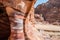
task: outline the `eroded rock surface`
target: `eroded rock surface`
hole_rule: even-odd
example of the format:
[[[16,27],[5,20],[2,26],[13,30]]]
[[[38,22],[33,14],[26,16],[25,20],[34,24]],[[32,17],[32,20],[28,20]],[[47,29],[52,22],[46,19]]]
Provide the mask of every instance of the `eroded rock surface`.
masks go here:
[[[36,7],[35,13],[41,15],[42,13],[42,17],[44,18],[44,21],[46,21],[52,24],[56,25],[60,25],[60,0],[49,0],[48,2],[41,4]]]

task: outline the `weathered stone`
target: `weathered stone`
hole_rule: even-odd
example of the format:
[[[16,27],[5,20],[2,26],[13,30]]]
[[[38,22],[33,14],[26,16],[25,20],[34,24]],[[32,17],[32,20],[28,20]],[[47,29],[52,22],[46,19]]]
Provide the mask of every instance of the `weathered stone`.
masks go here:
[[[59,11],[60,7],[60,0],[50,0],[46,3],[38,5],[35,9],[36,9],[35,12],[36,13],[40,15],[40,14],[44,15],[42,16],[44,19],[44,21],[48,21],[47,22],[52,24],[53,23],[58,22],[58,24],[60,24],[59,20],[60,22],[60,9]]]

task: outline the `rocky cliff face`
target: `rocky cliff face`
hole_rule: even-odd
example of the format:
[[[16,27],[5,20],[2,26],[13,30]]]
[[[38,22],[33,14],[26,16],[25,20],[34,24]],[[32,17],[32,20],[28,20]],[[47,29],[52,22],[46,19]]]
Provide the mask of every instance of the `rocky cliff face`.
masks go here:
[[[45,19],[43,20],[46,21],[50,23],[60,25],[60,0],[50,0],[46,3],[44,3],[39,5],[35,8],[35,10],[36,8],[35,13],[40,15],[41,14],[43,15],[41,16]]]

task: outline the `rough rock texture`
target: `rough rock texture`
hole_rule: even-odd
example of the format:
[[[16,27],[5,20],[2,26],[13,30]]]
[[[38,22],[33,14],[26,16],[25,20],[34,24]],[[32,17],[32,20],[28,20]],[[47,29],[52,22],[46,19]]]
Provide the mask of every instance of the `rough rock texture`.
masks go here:
[[[10,30],[10,24],[8,16],[5,8],[3,4],[1,2],[0,5],[0,40],[7,40],[10,35],[11,31]]]
[[[50,0],[46,3],[44,3],[39,5],[35,8],[35,10],[36,8],[35,13],[40,15],[41,14],[43,15],[41,16],[45,19],[43,20],[48,22],[56,25],[56,24],[59,25],[60,25],[60,0]]]
[[[11,37],[10,37],[10,40],[23,40],[28,37],[28,39],[25,40],[28,40],[31,39],[31,40],[34,40],[32,39],[32,36],[29,35],[32,34],[32,30],[30,34],[29,31],[26,31],[26,30],[30,30],[30,29],[28,29],[27,25],[28,26],[27,22],[28,23],[28,21],[32,21],[34,19],[34,7],[33,7],[35,2],[35,0],[15,0],[13,4],[14,5],[14,3],[16,3],[16,5],[12,7],[7,5],[6,11],[7,10],[7,13],[8,13],[10,20],[11,23]],[[27,37],[24,36],[25,33],[26,33]],[[23,20],[24,20],[24,25],[23,25]],[[24,20],[24,18],[27,20]],[[19,10],[17,11],[17,10]],[[27,15],[27,14],[29,14]],[[23,18],[23,17],[25,17]],[[21,28],[21,27],[23,27]],[[25,27],[27,27],[25,28]],[[17,1],[17,2],[16,2]],[[21,2],[20,2],[21,1]],[[23,14],[24,14],[24,15]],[[25,16],[26,16],[26,17]],[[25,21],[26,21],[26,22]],[[22,23],[21,22],[22,22]],[[30,22],[29,22],[30,23]],[[16,24],[15,24],[16,23]],[[32,26],[33,27],[33,26]],[[23,29],[24,28],[24,29]],[[24,31],[25,31],[25,32]],[[28,32],[28,33],[27,33]],[[29,34],[28,34],[29,33]],[[35,35],[34,35],[35,36]],[[29,36],[29,37],[28,37]],[[35,37],[34,38],[35,38]]]

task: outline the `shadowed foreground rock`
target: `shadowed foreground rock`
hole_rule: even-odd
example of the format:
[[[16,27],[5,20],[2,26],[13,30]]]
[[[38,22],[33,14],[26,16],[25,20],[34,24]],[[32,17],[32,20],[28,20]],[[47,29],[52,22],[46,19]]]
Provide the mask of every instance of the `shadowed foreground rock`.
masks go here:
[[[4,0],[3,4],[5,4],[5,7],[6,7],[6,11],[8,15],[9,16],[10,22],[11,24],[10,25],[11,25],[11,36],[9,37],[10,38],[10,40],[51,40],[51,39],[54,38],[54,40],[57,38],[59,38],[59,37],[55,37],[53,36],[53,37],[49,35],[48,35],[48,32],[49,34],[52,34],[57,36],[57,35],[60,35],[59,31],[60,32],[60,29],[59,29],[60,27],[52,27],[52,28],[50,28],[52,26],[50,25],[50,27],[49,27],[49,25],[46,24],[46,25],[40,23],[40,24],[37,23],[37,24],[35,24],[35,19],[34,19],[34,7],[33,7],[35,3],[35,0]],[[51,10],[46,11],[48,9],[46,8],[46,10],[44,8],[48,6],[45,6],[46,4],[44,6],[42,6],[43,10],[41,9],[42,10],[41,12],[44,13],[40,15],[40,16],[43,16],[43,17],[41,17],[42,20],[41,21],[43,20],[44,21],[45,20],[46,21],[47,20],[48,21],[47,19],[49,18],[50,16],[47,15],[47,14],[44,14],[45,12],[51,11],[49,13],[52,12],[52,9]],[[45,27],[45,26],[48,26],[48,27]],[[23,4],[22,6],[21,4]],[[58,9],[56,9],[57,11]],[[50,20],[49,21],[51,23]],[[41,28],[43,28],[42,30]],[[56,33],[54,33],[56,31]],[[55,10],[55,7],[54,10]],[[51,29],[54,28],[54,29]],[[52,37],[52,38],[49,37]],[[39,15],[38,16],[39,17]],[[46,18],[48,18],[46,19]],[[39,27],[37,28],[37,27]],[[44,29],[46,29],[44,30]],[[45,31],[45,33],[44,32]],[[51,31],[53,31],[51,32]],[[1,1],[2,2],[2,1]],[[13,4],[13,5],[12,5]],[[49,7],[50,7],[50,6]],[[57,6],[56,6],[57,7]],[[55,12],[55,11],[54,11]],[[46,16],[45,16],[46,15]],[[54,16],[55,17],[55,16]],[[38,24],[38,25],[37,24]],[[36,26],[35,26],[36,25]],[[54,26],[54,25],[53,25]],[[41,28],[40,28],[41,27]],[[45,28],[44,28],[45,27]],[[40,28],[40,29],[39,29]],[[56,30],[55,30],[56,29]],[[58,30],[57,29],[58,29]],[[47,32],[47,33],[46,32]],[[45,33],[46,33],[46,34]]]
[[[11,32],[10,22],[5,8],[3,4],[1,2],[0,5],[0,40],[8,40],[9,37]]]

